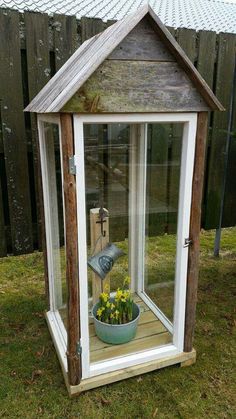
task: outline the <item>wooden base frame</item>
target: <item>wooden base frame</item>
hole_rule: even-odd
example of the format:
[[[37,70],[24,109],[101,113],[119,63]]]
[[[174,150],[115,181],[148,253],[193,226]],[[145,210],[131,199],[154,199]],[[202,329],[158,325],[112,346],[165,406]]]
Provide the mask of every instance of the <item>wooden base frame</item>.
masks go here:
[[[122,380],[146,373],[166,367],[178,364],[182,367],[189,366],[195,363],[196,359],[196,352],[194,349],[190,352],[183,352],[169,356],[163,355],[163,357],[137,365],[129,367],[123,369],[102,374],[86,379],[82,379],[78,385],[70,385],[69,382],[66,353],[66,346],[56,320],[54,313],[48,312],[45,315],[49,329],[57,354],[62,370],[66,386],[70,397],[78,395],[85,391]]]

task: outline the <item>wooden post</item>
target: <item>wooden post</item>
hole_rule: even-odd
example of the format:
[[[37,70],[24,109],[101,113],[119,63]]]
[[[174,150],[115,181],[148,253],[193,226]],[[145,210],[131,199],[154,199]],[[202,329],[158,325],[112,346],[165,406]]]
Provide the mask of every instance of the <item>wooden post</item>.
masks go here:
[[[196,139],[195,161],[194,166],[192,189],[192,198],[190,222],[190,232],[189,236],[193,243],[189,249],[187,280],[185,326],[184,352],[188,352],[192,351],[192,346],[194,333],[197,292],[199,268],[199,250],[200,246],[199,239],[201,223],[201,205],[203,185],[204,173],[205,153],[208,124],[207,125],[208,117],[208,112],[199,112],[198,115]]]
[[[95,208],[90,210],[90,225],[91,247],[91,251],[93,252],[96,245],[95,253],[99,252],[105,248],[109,241],[109,217],[105,217],[105,221],[103,224],[103,230],[105,237],[101,236],[101,224],[99,223],[100,219],[99,214],[99,208]],[[110,275],[107,275],[105,279],[103,280],[97,275],[93,272],[92,275],[92,296],[94,305],[98,301],[100,293],[104,291],[108,293],[110,292]]]
[[[68,328],[67,332],[68,336],[67,350],[68,372],[69,385],[75,385],[79,384],[81,377],[81,359],[77,351],[77,347],[80,337],[80,322],[79,299],[78,260],[77,226],[76,195],[76,183],[75,176],[69,173],[69,157],[74,156],[74,148],[73,133],[72,116],[69,114],[60,114],[61,123],[63,164],[63,183],[65,207],[65,230],[66,266],[66,275],[68,291],[67,320],[68,324]]]

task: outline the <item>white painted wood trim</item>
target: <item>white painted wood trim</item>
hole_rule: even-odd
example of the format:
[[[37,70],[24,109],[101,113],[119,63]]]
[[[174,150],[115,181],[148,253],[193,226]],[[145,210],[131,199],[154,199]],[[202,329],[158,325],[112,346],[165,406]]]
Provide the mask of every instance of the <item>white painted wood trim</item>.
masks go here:
[[[169,344],[161,347],[137,353],[116,358],[106,361],[91,364],[90,369],[90,377],[110,372],[117,370],[122,370],[129,367],[144,363],[164,357],[173,355],[177,355],[179,352],[177,348],[173,345]]]
[[[195,147],[197,123],[197,114],[195,113],[189,121],[184,124],[182,147],[182,149],[179,201],[178,209],[177,240],[176,262],[175,279],[176,277],[175,288],[174,322],[174,328],[173,343],[182,353],[184,345],[184,332],[185,318],[186,296],[187,273],[188,257],[189,248],[184,246],[185,239],[189,237],[190,216],[192,192],[192,184],[194,164]]]
[[[65,338],[59,325],[58,324],[58,318],[60,318],[59,314],[55,312],[48,311],[46,314],[46,318],[49,328],[59,359],[60,362],[64,371],[66,372],[68,371],[67,358],[66,354],[67,350],[67,343],[66,343],[64,338]]]
[[[171,122],[189,122],[195,120],[196,113],[148,113],[146,114],[73,114],[78,118],[85,124],[96,123],[96,124],[113,123],[122,123],[127,124],[125,123],[136,124],[158,122],[166,123]]]
[[[79,269],[79,281],[80,303],[80,325],[81,337],[82,353],[81,357],[82,361],[82,378],[88,378],[89,376],[90,353],[89,348],[89,325],[88,318],[89,314],[88,297],[88,288],[87,265],[87,248],[86,225],[86,213],[85,190],[84,144],[83,122],[76,116],[74,116],[74,130],[75,152],[76,178],[77,215],[78,233],[78,247]]]
[[[48,179],[50,175],[48,172],[48,166],[46,160],[45,133],[44,135],[44,122],[49,123],[57,124],[59,127],[59,136],[60,148],[61,146],[61,135],[60,118],[56,116],[48,118],[43,115],[42,117],[38,114],[37,121],[39,137],[40,157],[42,173],[43,198],[45,218],[45,231],[46,237],[47,257],[48,269],[49,291],[49,295],[50,311],[47,315],[48,321],[53,318],[53,323],[51,329],[51,331],[53,334],[56,326],[57,331],[54,337],[56,341],[58,338],[58,334],[60,335],[60,339],[63,340],[65,349],[67,345],[67,332],[61,318],[56,306],[55,299],[54,274],[54,268],[52,252],[51,222],[50,207],[50,196],[48,186]],[[58,345],[60,346],[60,341]]]
[[[187,268],[188,248],[183,248],[184,239],[188,237],[190,216],[191,194],[196,131],[197,113],[169,113],[167,114],[152,114],[90,115],[84,115],[74,114],[75,146],[75,150],[77,170],[77,203],[79,238],[80,290],[81,324],[82,349],[82,377],[86,378],[107,372],[116,370],[163,357],[170,353],[174,355],[183,351],[184,324]],[[180,197],[178,215],[178,230],[177,251],[176,258],[182,258],[180,263],[176,268],[176,276],[174,338],[173,345],[165,345],[162,347],[147,351],[93,364],[90,365],[89,354],[88,306],[87,275],[87,256],[86,233],[85,195],[84,162],[84,147],[83,124],[90,123],[119,123],[142,124],[150,122],[180,122],[185,123],[183,141],[180,183]]]

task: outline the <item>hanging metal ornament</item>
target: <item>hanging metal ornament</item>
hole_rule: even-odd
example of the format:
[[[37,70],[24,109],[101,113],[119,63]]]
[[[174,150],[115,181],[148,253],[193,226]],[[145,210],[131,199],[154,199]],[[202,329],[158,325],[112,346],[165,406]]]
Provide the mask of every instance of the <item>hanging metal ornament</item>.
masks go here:
[[[106,247],[101,251],[88,259],[88,266],[103,280],[104,280],[106,276],[111,270],[112,269],[115,262],[118,258],[126,254],[114,244],[112,243],[108,243]]]

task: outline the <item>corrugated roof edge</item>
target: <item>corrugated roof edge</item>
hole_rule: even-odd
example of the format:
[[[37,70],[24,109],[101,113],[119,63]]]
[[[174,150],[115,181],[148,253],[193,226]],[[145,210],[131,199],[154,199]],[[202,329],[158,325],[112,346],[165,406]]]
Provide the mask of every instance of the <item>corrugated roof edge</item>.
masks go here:
[[[145,16],[149,14],[152,19],[154,28],[168,49],[172,52],[179,64],[185,71],[208,105],[213,110],[225,110],[203,78],[170,33],[166,28],[150,6],[147,4],[134,13],[129,15],[106,29],[106,30],[90,39],[81,45],[78,49],[35,97],[25,109],[27,111],[40,113],[59,112],[67,102],[86,81],[100,65],[138,23]]]

